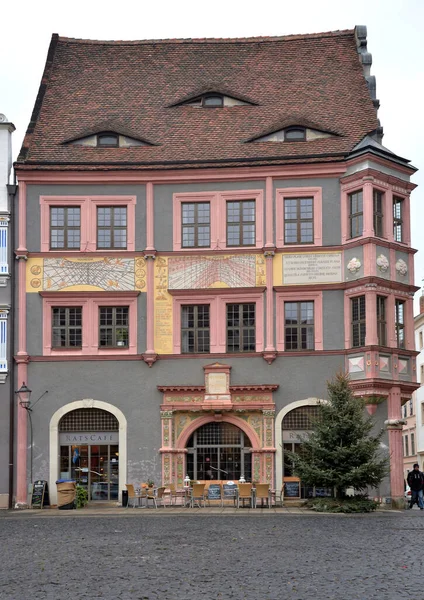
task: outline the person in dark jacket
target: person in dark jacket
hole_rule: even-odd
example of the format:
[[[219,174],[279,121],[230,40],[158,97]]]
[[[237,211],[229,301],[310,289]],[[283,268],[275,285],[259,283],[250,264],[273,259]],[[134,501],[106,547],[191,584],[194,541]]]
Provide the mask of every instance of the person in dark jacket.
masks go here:
[[[424,484],[424,477],[423,473],[419,469],[419,465],[416,463],[413,468],[413,470],[408,473],[407,480],[409,486],[411,490],[411,498],[409,506],[411,510],[416,501],[422,511],[424,508],[423,490]]]

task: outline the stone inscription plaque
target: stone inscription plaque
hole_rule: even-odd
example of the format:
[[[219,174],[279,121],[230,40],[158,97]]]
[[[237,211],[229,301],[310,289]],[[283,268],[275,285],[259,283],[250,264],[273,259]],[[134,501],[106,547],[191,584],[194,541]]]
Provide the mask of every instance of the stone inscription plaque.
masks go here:
[[[208,385],[207,394],[224,394],[228,393],[227,386],[227,378],[226,373],[210,373],[208,376]]]
[[[337,283],[342,281],[342,276],[341,253],[303,253],[301,254],[293,254],[283,255],[283,284],[288,285],[297,285],[316,283]]]

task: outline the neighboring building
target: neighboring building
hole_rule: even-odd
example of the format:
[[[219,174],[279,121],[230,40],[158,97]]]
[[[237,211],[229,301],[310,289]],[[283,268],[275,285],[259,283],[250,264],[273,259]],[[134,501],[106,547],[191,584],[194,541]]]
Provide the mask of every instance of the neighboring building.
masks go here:
[[[413,398],[403,405],[402,409],[403,413],[402,415],[406,423],[403,427],[403,432],[404,474],[405,481],[410,470],[413,470],[413,466],[417,461],[417,452],[416,421],[416,405],[414,401],[414,397],[418,392],[414,392]]]
[[[28,468],[26,411],[18,405],[17,434],[17,504],[26,504],[29,478],[49,480],[52,503],[56,500],[55,479],[71,476],[88,488],[91,499],[117,499],[126,482],[138,483],[148,478],[181,486],[184,478],[266,481],[279,488],[292,469],[283,451],[299,448],[299,433],[308,430],[318,401],[326,397],[326,381],[342,368],[350,372],[354,393],[364,397],[378,427],[386,426],[384,444],[390,454],[391,474],[376,493],[403,502],[402,407],[416,388],[413,328],[414,252],[410,245],[410,177],[416,169],[383,145],[365,29],[276,38],[99,42],[53,37],[35,107],[16,166],[19,183],[19,278],[17,382],[27,382],[36,400],[47,390],[32,412],[34,463]]]
[[[15,129],[14,125],[8,121],[4,114],[0,114],[0,392],[1,404],[0,435],[0,508],[7,508],[9,504],[9,478],[10,474],[9,463],[11,462],[9,452],[10,410],[13,410],[13,405],[10,400],[10,395],[13,390],[13,381],[10,374],[12,368],[11,355],[11,341],[12,337],[10,331],[12,295],[11,275],[14,264],[12,257],[12,248],[10,237],[12,228],[10,224],[9,181],[12,165],[12,134]]]
[[[418,458],[418,462],[422,471],[424,468],[424,291],[420,298],[419,308],[420,310],[419,314],[415,316],[414,320],[415,330],[415,345],[416,349],[419,353],[416,358],[416,368],[417,380],[421,386],[414,392],[414,409],[416,413],[416,439]]]

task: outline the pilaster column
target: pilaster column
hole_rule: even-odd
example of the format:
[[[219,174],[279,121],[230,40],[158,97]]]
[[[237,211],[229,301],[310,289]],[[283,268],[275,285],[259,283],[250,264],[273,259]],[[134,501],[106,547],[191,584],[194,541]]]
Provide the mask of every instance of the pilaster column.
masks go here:
[[[146,351],[143,355],[143,360],[151,367],[157,359],[157,355],[154,348],[154,317],[155,319],[154,310],[154,266],[155,254],[154,252],[150,253],[145,252],[144,256],[145,256],[147,267],[147,287],[146,306],[147,304],[146,317],[147,324],[146,333],[146,343],[147,347]]]
[[[363,237],[370,237],[374,236],[373,215],[373,185],[371,181],[368,181],[369,178],[365,177],[363,181],[364,181],[363,188]]]
[[[366,334],[365,345],[378,345],[377,322],[376,292],[375,290],[376,284],[366,284],[365,300],[366,304]]]
[[[146,184],[146,246],[146,250],[149,251],[155,250],[154,245],[154,200],[153,185],[151,181]]]
[[[404,486],[403,467],[402,432],[402,427],[405,422],[401,417],[401,390],[399,386],[395,386],[391,388],[388,399],[388,418],[385,422],[388,431],[390,460],[390,476],[391,496],[395,503],[400,501],[403,505]]]
[[[173,440],[173,410],[164,410],[160,412],[162,428],[162,446],[161,450],[162,456],[162,483],[164,484],[172,482],[173,458],[172,450]]]
[[[274,341],[274,302],[273,279],[273,258],[275,254],[274,249],[265,251],[264,254],[266,262],[266,343],[265,350],[263,353],[264,358],[270,365],[276,357]]]
[[[266,236],[266,241],[265,248],[274,248],[273,233],[273,213],[274,215],[273,206],[273,180],[270,176],[266,178]]]
[[[16,446],[17,450],[16,459],[16,495],[15,499],[17,508],[27,508],[27,452],[28,443],[27,422],[28,418],[27,411],[21,406],[16,396],[16,413],[17,435]],[[17,364],[17,384],[19,388],[23,383],[28,381],[28,368],[29,357],[27,356],[19,356],[15,357]]]

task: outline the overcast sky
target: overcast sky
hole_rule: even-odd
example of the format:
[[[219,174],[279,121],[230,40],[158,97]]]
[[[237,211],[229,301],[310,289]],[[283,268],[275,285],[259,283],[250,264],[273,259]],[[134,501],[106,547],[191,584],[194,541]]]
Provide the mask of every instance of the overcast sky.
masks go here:
[[[424,276],[424,156],[422,139],[424,135],[424,44],[423,40],[424,0],[358,0],[349,3],[338,0],[306,0],[295,2],[284,0],[243,0],[204,2],[165,0],[150,2],[143,0],[91,0],[66,2],[47,0],[23,0],[2,6],[0,42],[1,69],[0,74],[0,109],[16,127],[13,140],[14,159],[18,153],[35,101],[52,33],[70,37],[90,39],[139,39],[268,36],[318,32],[352,28],[356,25],[366,25],[368,29],[368,50],[373,56],[372,74],[376,76],[378,97],[381,103],[379,117],[385,133],[383,144],[396,153],[411,160],[412,164],[421,170],[412,179],[420,187],[412,193],[412,245],[417,249],[415,273],[416,285],[421,287]]]

